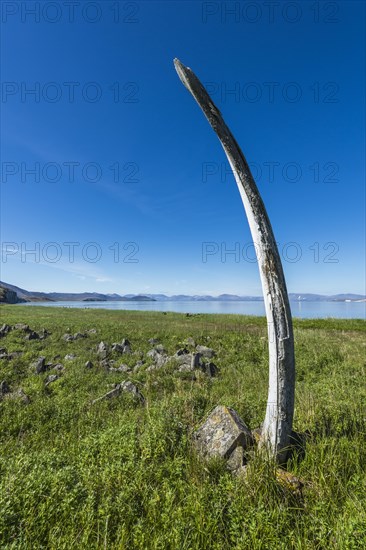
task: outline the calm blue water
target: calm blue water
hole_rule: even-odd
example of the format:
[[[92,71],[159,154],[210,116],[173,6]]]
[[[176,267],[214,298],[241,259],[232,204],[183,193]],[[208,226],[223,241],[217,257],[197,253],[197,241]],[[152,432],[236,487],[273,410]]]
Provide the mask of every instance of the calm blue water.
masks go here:
[[[226,301],[218,302],[214,301],[190,302],[171,301],[141,302],[72,302],[63,301],[61,302],[38,302],[23,304],[19,305],[54,307],[85,308],[145,311],[164,311],[184,313],[204,313],[227,314],[235,314],[265,316],[264,302],[236,302]],[[337,318],[352,319],[357,318],[362,319],[366,319],[366,303],[348,302],[291,302],[291,309],[294,317],[305,318]]]

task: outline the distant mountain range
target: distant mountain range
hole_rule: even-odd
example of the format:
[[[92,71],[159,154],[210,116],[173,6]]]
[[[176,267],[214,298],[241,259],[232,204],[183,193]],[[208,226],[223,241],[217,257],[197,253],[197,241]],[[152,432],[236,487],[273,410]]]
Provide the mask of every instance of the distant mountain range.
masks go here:
[[[222,294],[218,296],[184,295],[178,295],[168,296],[164,294],[132,294],[120,295],[115,293],[111,294],[104,294],[92,292],[78,293],[65,293],[55,292],[47,293],[43,292],[29,291],[13,285],[0,281],[0,302],[7,303],[58,301],[83,301],[88,302],[97,301],[99,302],[112,301],[144,302],[149,301],[249,301],[263,301],[263,297],[259,296],[242,296],[230,294]],[[302,302],[365,302],[366,296],[357,294],[339,294],[330,296],[315,294],[303,293],[305,294],[290,293],[289,297],[291,301]]]

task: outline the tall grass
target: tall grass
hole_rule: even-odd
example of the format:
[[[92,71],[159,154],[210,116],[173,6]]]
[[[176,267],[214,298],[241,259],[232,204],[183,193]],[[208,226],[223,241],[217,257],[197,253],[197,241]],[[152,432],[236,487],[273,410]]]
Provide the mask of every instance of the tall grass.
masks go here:
[[[295,430],[307,432],[305,454],[294,454],[286,468],[305,483],[301,494],[292,492],[278,482],[272,465],[253,453],[246,476],[234,478],[219,459],[205,464],[197,458],[191,446],[190,434],[213,407],[221,403],[235,408],[251,429],[258,427],[264,418],[267,394],[268,362],[266,323],[264,318],[212,315],[185,316],[180,314],[11,306],[3,306],[0,310],[2,321],[12,325],[18,322],[28,323],[34,331],[46,327],[52,333],[44,340],[25,341],[22,331],[14,330],[0,340],[0,345],[9,352],[20,350],[23,356],[0,362],[0,380],[6,379],[12,390],[21,387],[31,400],[28,406],[15,398],[0,401],[1,443],[0,474],[0,548],[17,548],[199,549],[360,549],[366,547],[365,344],[365,323],[361,321],[326,320],[294,321],[297,368]],[[217,353],[218,376],[211,379],[202,374],[196,377],[177,372],[172,365],[148,372],[149,360],[138,371],[128,374],[107,372],[97,365],[96,346],[101,340],[111,343],[128,337],[134,351],[146,352],[150,349],[149,338],[158,338],[171,355],[191,336],[199,344],[210,345]],[[93,400],[102,395],[115,383],[130,379],[141,389],[147,401],[144,407],[129,394],[92,404]],[[64,363],[65,371],[55,383],[45,386],[46,373],[37,375],[31,365],[42,354],[48,361]],[[74,333],[96,327],[97,333],[73,342],[65,342],[61,336],[67,331]],[[119,360],[133,368],[140,356],[131,354]],[[63,360],[70,353],[77,355],[73,361]],[[87,359],[94,363],[93,369],[85,369]]]

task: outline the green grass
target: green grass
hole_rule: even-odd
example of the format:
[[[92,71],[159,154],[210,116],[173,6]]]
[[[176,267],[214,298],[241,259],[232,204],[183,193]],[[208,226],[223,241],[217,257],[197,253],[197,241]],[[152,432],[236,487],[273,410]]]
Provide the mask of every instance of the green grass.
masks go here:
[[[230,315],[198,315],[190,317],[180,314],[14,306],[1,306],[1,321],[13,325],[18,322],[28,323],[33,330],[48,329],[52,334],[45,340],[26,341],[20,330],[10,332],[0,343],[9,352],[20,350],[24,352],[18,359],[0,361],[0,381],[6,379],[12,389],[22,388],[32,401],[27,405],[17,400],[5,399],[0,402],[0,548],[24,549],[53,548],[164,549],[360,549],[366,547],[365,357],[366,353],[365,322],[358,320],[296,320],[294,324],[297,370],[295,430],[309,432],[304,459],[294,456],[286,468],[304,481],[303,497],[295,495],[277,483],[272,467],[254,453],[247,478],[234,478],[220,461],[205,463],[198,460],[191,447],[190,434],[214,406],[221,404],[234,407],[252,430],[263,421],[267,397],[268,357],[265,319]],[[171,355],[190,337],[216,350],[219,375],[212,379],[199,375],[195,381],[169,367],[146,373],[148,362],[137,372],[127,374],[106,372],[97,365],[96,346],[101,340],[111,343],[128,337],[134,351],[151,349],[148,338],[158,337]],[[131,379],[141,390],[147,400],[144,407],[128,394],[92,405],[93,400],[108,391],[109,384]],[[64,363],[65,370],[61,378],[46,388],[44,382],[48,373],[36,375],[31,365],[41,354],[49,361]],[[96,327],[98,333],[74,342],[65,342],[61,336],[67,331],[73,333]],[[124,355],[121,361],[133,366],[140,357]],[[76,353],[75,361],[64,361],[66,353]],[[92,370],[85,369],[84,363],[90,359],[95,364]]]

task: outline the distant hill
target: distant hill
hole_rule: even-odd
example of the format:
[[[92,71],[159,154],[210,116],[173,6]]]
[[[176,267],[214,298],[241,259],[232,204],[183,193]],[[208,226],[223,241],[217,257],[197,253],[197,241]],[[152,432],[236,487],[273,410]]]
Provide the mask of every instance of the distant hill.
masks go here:
[[[230,294],[222,294],[218,296],[203,295],[174,295],[170,296],[163,294],[140,294],[136,295],[132,294],[120,295],[116,293],[104,294],[94,292],[74,293],[62,293],[54,292],[46,293],[26,290],[4,282],[0,282],[0,289],[3,288],[0,298],[0,302],[6,302],[4,290],[15,292],[16,296],[9,294],[7,300],[12,299],[16,299],[21,302],[54,301],[78,301],[91,302],[95,301],[99,302],[112,301],[179,301],[183,302],[194,301],[263,301],[263,296],[242,296]],[[366,295],[352,294],[348,293],[328,296],[324,295],[307,293],[290,293],[289,296],[290,301],[301,302],[344,302],[349,301],[353,302],[366,301]],[[11,302],[7,301],[7,303],[18,303],[16,302]]]
[[[153,298],[142,295],[133,296],[129,297],[116,294],[111,295],[91,292],[79,293],[60,293],[56,292],[46,293],[26,290],[11,284],[0,281],[0,286],[5,290],[10,291],[15,293],[19,301],[24,302],[51,301],[53,302],[58,301],[88,301],[86,302],[95,301],[101,302],[108,301],[157,301]],[[0,302],[2,301],[6,303],[18,303],[16,302],[9,302],[0,298]]]

